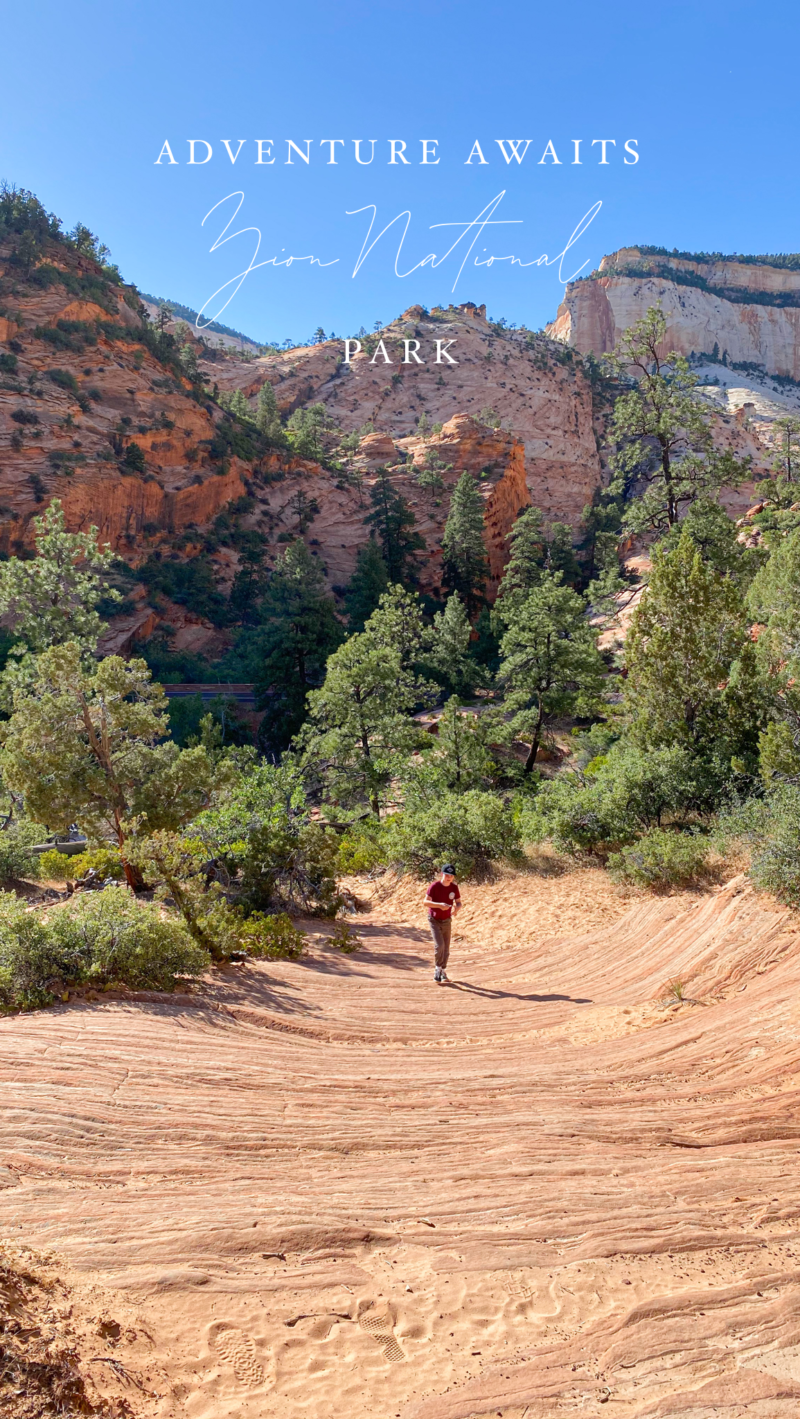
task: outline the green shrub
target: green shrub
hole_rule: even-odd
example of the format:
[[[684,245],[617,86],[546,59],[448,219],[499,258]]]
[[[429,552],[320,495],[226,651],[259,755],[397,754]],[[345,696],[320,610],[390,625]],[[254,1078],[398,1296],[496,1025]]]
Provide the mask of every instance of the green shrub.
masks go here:
[[[460,877],[479,877],[487,874],[494,860],[517,857],[521,847],[520,832],[512,814],[498,795],[478,790],[470,790],[462,793],[444,793],[432,806],[408,808],[388,819],[385,824],[387,859],[423,877],[441,869],[442,862],[451,862]]]
[[[48,378],[59,387],[64,389],[76,395],[79,387],[75,377],[71,372],[58,368],[48,370]]]
[[[353,824],[339,840],[337,858],[337,870],[340,875],[368,872],[378,866],[386,865],[387,860],[386,843],[380,826],[373,822]]]
[[[12,828],[0,833],[0,884],[5,885],[14,881],[25,879],[33,879],[39,877],[39,862],[36,854],[31,853],[25,839],[25,835]]]
[[[608,867],[611,874],[617,881],[656,888],[687,885],[703,875],[709,852],[709,842],[695,834],[689,834],[655,828],[608,858]]]
[[[9,353],[0,353],[0,372],[11,374],[16,373],[18,364],[16,355]]]
[[[793,907],[800,906],[800,787],[795,784],[783,784],[773,788],[764,799],[752,799],[723,815],[719,824],[721,843],[723,847],[737,840],[747,845],[753,855],[748,875],[758,888],[771,893],[780,901]]]
[[[75,962],[74,980],[102,985],[120,981],[136,989],[173,989],[179,976],[197,976],[209,965],[208,955],[192,940],[183,924],[153,904],[137,902],[123,887],[77,896],[69,906],[51,914],[50,935],[65,960]]]
[[[80,882],[92,871],[99,878],[120,880],[124,874],[120,855],[116,849],[104,848],[95,848],[76,854],[66,854],[55,849],[42,854],[39,863],[41,874],[47,879],[58,881]]]
[[[141,989],[174,989],[180,976],[198,976],[209,964],[209,956],[194,943],[183,925],[174,918],[165,917],[156,905],[136,902],[123,888],[112,888],[100,893],[79,896],[66,908],[54,911],[47,922],[11,893],[0,893],[0,1004],[6,1008],[27,1008],[48,1003],[69,988],[87,984],[101,987],[114,982]]]
[[[333,932],[328,939],[329,944],[345,954],[353,954],[363,944],[355,929],[345,920],[341,919],[335,923]]]
[[[526,842],[550,838],[557,850],[569,853],[601,853],[636,841],[643,830],[661,826],[663,816],[684,817],[707,807],[702,770],[682,745],[650,751],[616,745],[607,754],[596,757],[583,770],[566,773],[542,785],[531,806],[521,813],[521,830]]]
[[[298,929],[286,913],[280,913],[272,916],[253,912],[242,924],[240,930],[240,944],[249,956],[256,958],[279,959],[297,959],[301,956],[306,940],[305,933]]]

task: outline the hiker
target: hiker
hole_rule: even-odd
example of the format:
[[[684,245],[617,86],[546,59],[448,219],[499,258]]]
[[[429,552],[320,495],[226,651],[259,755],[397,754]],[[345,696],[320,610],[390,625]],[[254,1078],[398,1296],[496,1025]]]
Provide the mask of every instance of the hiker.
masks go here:
[[[435,948],[435,965],[434,980],[441,985],[448,982],[445,968],[448,962],[451,936],[452,915],[460,910],[460,892],[455,880],[455,868],[448,863],[442,868],[440,877],[428,887],[424,904],[428,907],[430,929]]]

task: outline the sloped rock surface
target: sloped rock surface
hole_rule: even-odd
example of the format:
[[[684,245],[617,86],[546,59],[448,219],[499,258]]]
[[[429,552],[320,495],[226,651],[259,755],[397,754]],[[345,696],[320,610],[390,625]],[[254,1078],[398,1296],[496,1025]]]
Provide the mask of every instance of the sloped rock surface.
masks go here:
[[[362,948],[346,959],[330,949],[320,928],[305,960],[230,968],[190,995],[80,1002],[1,1023],[0,1058],[8,1105],[2,1121],[2,1223],[135,1306],[153,1342],[151,1362],[172,1388],[160,1398],[132,1397],[142,1414],[212,1416],[401,1414],[401,1419],[454,1419],[616,1413],[637,1417],[790,1419],[800,1401],[800,1185],[796,1168],[800,1069],[800,958],[796,919],[735,880],[717,893],[624,901],[597,872],[570,879],[513,878],[465,891],[446,990],[434,987],[418,884],[403,886],[361,918]],[[554,898],[565,921],[570,900],[595,926],[552,936]],[[664,996],[664,982],[681,978],[697,1004]]]

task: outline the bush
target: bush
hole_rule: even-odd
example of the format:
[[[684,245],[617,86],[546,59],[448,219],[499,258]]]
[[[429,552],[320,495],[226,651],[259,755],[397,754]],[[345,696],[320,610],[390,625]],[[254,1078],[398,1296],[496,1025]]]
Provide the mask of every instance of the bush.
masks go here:
[[[16,355],[9,353],[0,353],[0,372],[11,374],[16,373],[18,364]]]
[[[112,888],[102,893],[77,896],[69,906],[53,912],[47,922],[10,893],[0,893],[0,1003],[8,1009],[46,1004],[69,987],[118,983],[141,989],[173,990],[181,976],[198,976],[209,964],[208,954],[195,944],[180,921],[164,916],[157,906],[137,902],[123,888]]]
[[[242,924],[240,931],[240,944],[249,956],[256,958],[279,959],[297,959],[301,956],[306,940],[305,934],[294,925],[290,917],[285,912],[270,916],[259,913],[252,913]]]
[[[683,746],[647,751],[618,745],[591,761],[583,771],[573,771],[543,784],[531,808],[523,813],[521,827],[525,840],[534,841],[550,838],[557,850],[569,853],[601,853],[636,841],[643,830],[660,826],[664,815],[684,817],[707,806],[701,769]]]
[[[95,894],[80,895],[68,908],[52,913],[50,935],[66,959],[75,960],[77,978],[102,985],[116,981],[138,988],[173,989],[179,976],[197,976],[209,965],[208,955],[193,942],[182,923],[166,915],[154,904],[137,902],[124,888],[118,887]]]
[[[338,844],[335,835],[308,819],[304,786],[295,769],[263,763],[249,769],[219,806],[198,816],[191,828],[202,840],[208,857],[214,859],[227,874],[229,890],[245,911],[271,909],[333,917],[339,905],[336,877]]]
[[[720,835],[726,845],[733,839],[745,843],[753,853],[748,875],[758,888],[771,893],[780,901],[792,907],[800,906],[800,787],[793,784],[784,784],[772,789],[764,799],[750,801],[720,817]]]
[[[517,857],[521,847],[519,827],[500,797],[477,789],[459,793],[444,793],[434,805],[406,809],[387,820],[384,826],[387,860],[407,868],[422,878],[440,869],[443,861],[453,862],[459,877],[480,877],[488,873],[494,860]]]
[[[337,857],[337,870],[340,875],[368,872],[376,867],[385,865],[387,861],[386,839],[381,827],[373,821],[368,823],[358,823],[351,826],[339,841]]]
[[[39,863],[41,874],[47,879],[68,882],[79,882],[84,879],[91,873],[99,880],[113,879],[118,881],[124,876],[122,862],[117,849],[95,848],[76,854],[66,854],[55,849],[42,854]]]
[[[709,842],[695,834],[686,834],[656,828],[645,834],[636,842],[609,856],[608,867],[611,874],[617,881],[656,888],[687,885],[702,876],[709,852]]]
[[[40,865],[36,854],[32,854],[22,835],[12,827],[0,833],[0,883],[4,885],[23,879],[33,879],[38,877]]]
[[[59,387],[64,389],[73,394],[77,394],[79,386],[75,377],[71,372],[58,368],[48,370],[48,378]]]

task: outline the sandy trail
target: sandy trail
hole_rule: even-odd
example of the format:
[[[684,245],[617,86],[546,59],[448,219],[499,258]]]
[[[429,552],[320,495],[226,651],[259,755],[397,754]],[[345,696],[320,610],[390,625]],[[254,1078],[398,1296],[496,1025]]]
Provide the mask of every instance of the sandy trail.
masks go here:
[[[623,901],[597,872],[531,879],[474,889],[457,928],[449,988],[434,987],[418,889],[402,884],[360,920],[363,948],[348,958],[331,950],[320,931],[303,961],[230,967],[191,995],[75,1003],[0,1024],[2,1234],[56,1258],[86,1314],[109,1313],[137,1339],[113,1351],[148,1382],[127,1396],[133,1414],[198,1418],[457,1419],[595,1415],[787,1418],[800,1409],[800,1114],[800,944],[792,915],[754,897],[739,878],[712,895]],[[548,935],[579,903],[587,930]],[[696,1004],[664,1000],[664,983],[677,978]]]

